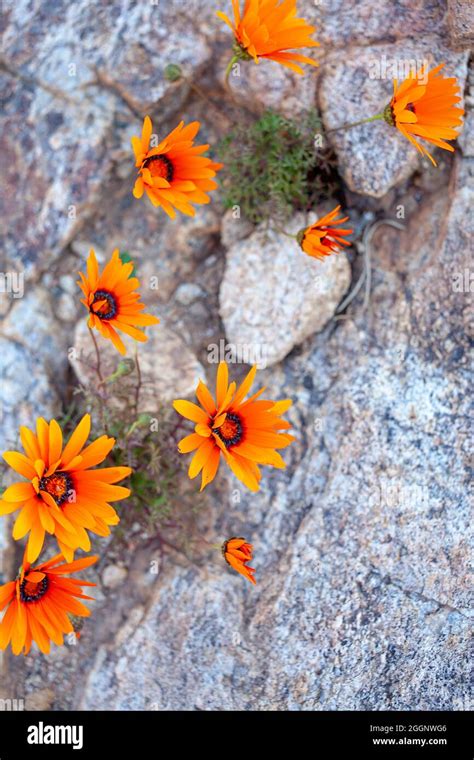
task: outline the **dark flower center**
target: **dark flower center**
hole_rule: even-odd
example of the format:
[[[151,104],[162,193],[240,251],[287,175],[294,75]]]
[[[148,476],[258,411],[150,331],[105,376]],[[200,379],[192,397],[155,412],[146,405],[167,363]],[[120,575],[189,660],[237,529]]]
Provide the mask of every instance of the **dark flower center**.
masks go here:
[[[23,603],[36,602],[44,596],[48,588],[48,579],[46,575],[40,582],[36,583],[24,579],[20,585],[20,598]]]
[[[69,495],[73,492],[73,483],[69,475],[64,472],[59,471],[48,477],[44,477],[40,480],[39,487],[39,491],[46,491],[54,500],[59,507],[67,500]]]
[[[115,297],[109,292],[105,290],[97,290],[94,295],[94,298],[88,309],[102,320],[109,320],[114,318],[117,313],[117,303]]]
[[[239,416],[232,413],[228,413],[223,424],[215,431],[227,448],[228,448],[237,444],[242,440],[244,430],[242,422]]]
[[[320,240],[320,244],[325,245],[327,245],[331,243],[331,229],[325,226],[323,226],[319,228],[321,232],[325,233],[321,239]]]
[[[172,181],[174,173],[174,168],[170,159],[163,155],[156,155],[148,158],[143,162],[143,167],[148,169],[153,177],[160,177],[165,179],[169,182]]]

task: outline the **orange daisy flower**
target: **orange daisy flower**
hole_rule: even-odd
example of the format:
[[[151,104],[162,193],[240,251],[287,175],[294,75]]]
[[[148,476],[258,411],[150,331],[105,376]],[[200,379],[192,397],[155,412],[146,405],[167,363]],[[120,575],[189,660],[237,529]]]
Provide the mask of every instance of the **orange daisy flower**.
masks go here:
[[[194,146],[193,141],[200,129],[200,122],[196,121],[184,126],[183,120],[159,145],[150,148],[150,140],[152,133],[152,123],[150,117],[146,115],[143,125],[141,138],[133,137],[131,139],[139,174],[133,190],[134,197],[140,199],[145,191],[154,206],[160,206],[173,219],[176,215],[175,208],[187,216],[195,216],[195,210],[191,204],[207,204],[210,200],[206,192],[216,188],[217,184],[213,179],[223,165],[201,155],[208,150],[209,145]]]
[[[117,329],[141,342],[145,342],[149,339],[142,331],[136,328],[152,325],[159,323],[159,319],[153,315],[139,313],[146,307],[140,300],[140,295],[137,291],[140,284],[138,279],[130,276],[133,270],[133,262],[122,263],[118,249],[114,250],[111,258],[100,275],[95,252],[91,249],[87,263],[87,276],[79,272],[81,280],[77,282],[85,296],[81,301],[89,312],[88,327],[97,329],[104,338],[111,340],[113,344],[122,355],[126,354],[125,345],[117,333]]]
[[[10,642],[13,654],[18,655],[22,652],[27,655],[34,640],[43,654],[49,654],[51,640],[58,646],[63,645],[63,635],[75,632],[69,615],[88,617],[91,611],[77,599],[94,600],[83,593],[82,586],[95,586],[96,584],[82,580],[63,577],[92,565],[98,560],[98,556],[91,556],[66,564],[60,564],[64,557],[60,554],[32,569],[28,562],[24,562],[17,579],[0,587],[0,611],[7,607],[6,611],[0,624],[0,650],[5,650]]]
[[[195,432],[181,440],[178,446],[180,453],[196,452],[191,461],[188,472],[189,478],[195,478],[202,470],[201,491],[214,479],[222,456],[226,463],[239,480],[252,491],[258,491],[261,477],[259,464],[269,465],[278,468],[284,468],[285,464],[277,449],[286,448],[295,438],[291,435],[277,431],[289,429],[291,425],[280,417],[293,403],[289,399],[277,402],[259,399],[265,387],[245,400],[256,374],[256,365],[251,369],[238,389],[235,382],[228,383],[228,367],[224,361],[218,366],[215,401],[205,383],[199,382],[196,393],[200,406],[186,400],[176,400],[173,404],[176,411],[184,417],[196,423]]]
[[[224,542],[222,546],[222,553],[226,561],[232,568],[245,577],[256,586],[256,581],[254,577],[255,570],[247,565],[247,562],[251,561],[253,548],[252,544],[246,542],[245,538],[239,537],[233,537]]]
[[[316,46],[320,44],[311,38],[316,29],[297,16],[296,0],[258,0],[245,0],[244,8],[241,15],[239,0],[232,0],[235,20],[234,24],[225,13],[218,10],[217,14],[233,31],[235,39],[234,56],[229,66],[238,59],[248,60],[252,58],[257,64],[260,58],[266,58],[275,61],[299,74],[304,74],[304,70],[297,64],[302,63],[317,66],[317,62],[310,58],[289,50]]]
[[[333,253],[337,253],[341,250],[340,245],[349,246],[349,242],[343,239],[345,235],[350,235],[353,231],[352,229],[346,230],[337,226],[347,221],[350,217],[336,218],[341,206],[339,205],[331,212],[317,221],[312,225],[299,231],[296,237],[299,244],[304,252],[313,258],[321,259]]]
[[[85,414],[63,449],[62,429],[54,419],[48,424],[42,417],[37,420],[36,434],[26,427],[20,427],[20,437],[25,454],[14,451],[4,452],[3,459],[18,473],[26,478],[29,482],[18,482],[7,488],[0,500],[0,515],[6,515],[21,509],[13,528],[13,539],[18,540],[29,534],[25,558],[29,562],[35,562],[42,549],[46,532],[56,537],[60,550],[68,562],[73,561],[75,549],[80,548],[87,552],[91,547],[87,530],[104,537],[110,534],[109,526],[119,523],[118,515],[108,502],[121,500],[130,496],[130,490],[114,484],[131,474],[132,470],[128,467],[113,467],[94,470],[90,469],[104,460],[115,444],[115,439],[104,435],[85,447],[91,425],[90,414]]]
[[[461,100],[458,82],[455,77],[445,77],[438,74],[445,64],[441,64],[428,73],[426,84],[421,83],[426,73],[424,68],[417,77],[414,71],[405,81],[398,85],[398,81],[394,79],[394,94],[390,104],[384,109],[384,118],[391,126],[395,126],[417,149],[422,155],[426,155],[435,166],[438,165],[428,151],[415,137],[419,137],[436,146],[452,152],[455,148],[445,141],[457,138],[457,129],[462,123],[464,109],[454,106]]]

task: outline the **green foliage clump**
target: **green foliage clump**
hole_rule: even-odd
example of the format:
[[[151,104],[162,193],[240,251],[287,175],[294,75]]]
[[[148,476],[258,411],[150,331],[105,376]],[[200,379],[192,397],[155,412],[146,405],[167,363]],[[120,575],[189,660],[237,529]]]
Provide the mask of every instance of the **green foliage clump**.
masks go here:
[[[288,119],[268,109],[258,120],[251,124],[241,123],[220,142],[218,155],[223,162],[222,182],[224,193],[224,204],[226,208],[240,207],[240,215],[255,224],[271,219],[285,221],[297,210],[308,211],[319,202],[335,195],[338,188],[338,179],[335,156],[324,140],[321,121],[316,111],[311,111],[297,123]]]
[[[139,413],[139,400],[143,382],[135,359],[125,358],[118,361],[115,371],[100,384],[77,388],[60,423],[65,435],[74,429],[86,409],[90,413],[93,421],[92,440],[104,434],[115,438],[116,442],[108,458],[107,465],[132,467],[132,473],[129,479],[119,484],[131,488],[131,495],[124,501],[114,505],[121,518],[121,523],[114,530],[114,535],[119,539],[126,539],[132,525],[138,521],[144,534],[164,540],[161,531],[172,532],[173,539],[182,546],[193,533],[194,507],[199,501],[186,478],[183,482],[182,474],[183,462],[177,450],[177,441],[184,433],[180,431],[181,421],[176,421],[174,412],[163,408],[150,413]]]
[[[172,461],[171,453],[165,443],[156,424],[157,420],[146,414],[140,414],[131,424],[118,415],[111,418],[108,427],[109,433],[118,441],[111,454],[115,466],[130,466],[133,470],[130,480],[131,495],[129,501],[128,508],[136,512],[135,517],[140,514],[145,515],[149,527],[157,526],[171,516],[173,509],[172,505],[178,477],[178,466],[176,461]]]

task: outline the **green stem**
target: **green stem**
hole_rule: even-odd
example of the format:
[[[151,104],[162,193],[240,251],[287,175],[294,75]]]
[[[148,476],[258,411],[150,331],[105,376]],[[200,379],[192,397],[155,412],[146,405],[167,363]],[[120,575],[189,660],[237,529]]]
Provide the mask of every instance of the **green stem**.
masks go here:
[[[284,235],[295,240],[297,240],[297,235],[289,233],[284,230],[281,229],[275,225],[272,229],[280,234]]]
[[[229,79],[232,67],[235,63],[239,61],[239,55],[234,54],[228,64],[226,68],[224,80],[224,85],[232,100],[235,102],[235,97],[229,83]]]
[[[139,426],[140,424],[140,420],[135,420],[125,435],[125,438],[128,439]]]
[[[227,65],[227,67],[225,73],[225,78],[226,86],[228,85],[228,81],[232,67],[239,59],[239,58],[235,53]]]
[[[345,130],[361,125],[375,121],[384,119],[384,115],[385,114],[381,113],[376,115],[356,122],[343,125],[337,128],[334,128],[327,131],[326,134],[332,133],[333,132]]]

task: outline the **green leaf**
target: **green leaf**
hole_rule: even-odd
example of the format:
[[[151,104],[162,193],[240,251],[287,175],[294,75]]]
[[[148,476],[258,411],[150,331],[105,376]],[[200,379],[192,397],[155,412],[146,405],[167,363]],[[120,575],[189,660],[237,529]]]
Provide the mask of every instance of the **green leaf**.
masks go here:
[[[124,251],[120,252],[119,253],[119,257],[123,264],[126,264],[132,262],[133,264],[133,261],[131,257],[128,252]],[[134,265],[131,274],[130,272],[129,278],[135,277],[136,275],[136,270]]]

